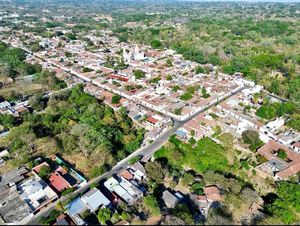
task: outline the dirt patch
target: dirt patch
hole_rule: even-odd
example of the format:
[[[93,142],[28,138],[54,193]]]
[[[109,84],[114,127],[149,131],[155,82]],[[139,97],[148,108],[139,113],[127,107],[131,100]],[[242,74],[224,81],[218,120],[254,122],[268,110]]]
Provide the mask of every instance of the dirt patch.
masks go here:
[[[155,216],[148,218],[146,222],[145,221],[145,225],[158,225],[159,221],[160,223],[161,217],[162,216]]]

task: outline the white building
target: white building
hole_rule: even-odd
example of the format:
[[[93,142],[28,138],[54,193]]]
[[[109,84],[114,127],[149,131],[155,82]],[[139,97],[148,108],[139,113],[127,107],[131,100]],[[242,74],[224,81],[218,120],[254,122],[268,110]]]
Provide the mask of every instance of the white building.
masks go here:
[[[37,212],[40,209],[58,198],[57,194],[48,186],[46,182],[42,180],[39,176],[35,175],[33,175],[33,176],[26,180],[18,186],[18,190],[20,194],[20,196],[29,206],[32,210],[33,212]]]

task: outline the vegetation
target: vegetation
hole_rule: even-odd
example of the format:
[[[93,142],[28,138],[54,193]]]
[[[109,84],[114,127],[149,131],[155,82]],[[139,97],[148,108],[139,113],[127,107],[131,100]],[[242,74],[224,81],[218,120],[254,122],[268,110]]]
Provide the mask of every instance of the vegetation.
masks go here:
[[[143,203],[145,207],[151,214],[151,215],[158,216],[160,213],[159,205],[155,197],[151,195],[147,195],[149,196],[144,197]]]
[[[285,103],[280,103],[266,104],[262,106],[257,110],[256,115],[264,119],[270,120],[276,118],[274,117],[279,117],[287,115],[291,115],[291,114],[295,113],[295,112],[297,108],[296,104],[289,102],[283,102]]]
[[[140,70],[136,70],[133,72],[136,79],[140,79],[145,78],[145,74],[146,74],[144,71]]]
[[[100,102],[95,98],[83,92],[83,86],[78,86],[60,95],[52,96],[48,102],[46,110],[43,114],[25,115],[23,124],[11,129],[10,134],[2,141],[4,145],[9,147],[12,153],[13,161],[18,165],[26,162],[36,154],[49,154],[49,151],[56,153],[60,153],[64,158],[71,161],[74,156],[77,160],[76,167],[92,177],[101,174],[117,161],[136,150],[140,145],[143,139],[143,130],[136,129],[133,125],[131,120],[124,109],[115,112],[109,107]]]
[[[112,98],[111,103],[114,104],[119,104],[120,101],[122,97],[119,95],[114,95]]]
[[[223,171],[228,169],[228,163],[227,158],[224,152],[224,148],[214,142],[209,138],[204,138],[200,140],[193,147],[191,144],[182,142],[173,135],[170,139],[168,144],[157,151],[154,155],[155,158],[167,158],[168,164],[174,168],[178,169],[182,169],[184,167],[189,167],[198,172],[203,172],[209,169],[212,170],[218,170]]]
[[[295,223],[297,218],[295,213],[300,211],[300,205],[297,197],[299,197],[300,193],[300,186],[299,184],[295,184],[290,182],[283,181],[278,183],[277,190],[277,197],[273,199],[266,203],[266,208],[270,214],[271,214],[279,218],[282,222],[286,224],[290,224]]]
[[[242,133],[242,138],[244,143],[249,145],[250,150],[254,151],[259,147],[263,145],[263,143],[260,139],[259,137],[259,133],[257,131],[251,130],[247,130]]]
[[[247,4],[239,5],[233,2],[228,4],[220,3],[192,3],[187,7],[186,3],[181,2],[169,7],[168,3],[155,5],[150,5],[154,8],[160,8],[167,7],[169,15],[149,15],[147,18],[139,16],[144,13],[130,14],[126,13],[126,17],[130,17],[132,21],[138,21],[144,23],[143,27],[139,26],[126,29],[115,29],[116,34],[130,42],[138,42],[150,45],[155,48],[171,48],[183,55],[186,59],[195,61],[201,64],[209,63],[220,67],[223,72],[233,74],[236,72],[242,72],[246,78],[251,79],[262,85],[264,85],[268,91],[297,102],[300,98],[300,79],[297,75],[299,68],[299,21],[296,12],[300,5],[284,4],[258,4],[254,6]],[[181,22],[179,27],[157,26],[176,19]],[[119,16],[120,25],[125,22],[123,16]],[[261,19],[257,20],[257,15],[262,15]],[[139,10],[143,12],[147,12],[147,10]]]
[[[279,149],[278,152],[278,157],[284,160],[286,160],[287,156],[286,152],[283,150]]]
[[[187,93],[182,94],[180,97],[181,100],[187,101],[193,98],[193,95],[187,92]]]
[[[134,156],[136,157],[132,157],[128,162],[129,165],[132,165],[139,161],[141,158],[141,156]]]
[[[41,166],[39,173],[38,173],[41,178],[46,178],[52,171],[50,167],[51,166],[46,165],[42,165],[44,166]]]
[[[2,42],[0,42],[0,63],[1,75],[9,77],[14,78],[18,76],[30,75],[35,73],[39,71],[41,69],[40,68],[34,65],[29,64],[25,62],[26,56],[25,52],[22,49],[10,47]]]
[[[103,225],[105,225],[107,221],[111,218],[111,210],[108,208],[100,208],[97,214],[97,218],[100,224],[101,223]]]
[[[165,172],[162,166],[159,162],[155,161],[153,162],[147,162],[145,166],[145,167],[147,174],[148,177],[158,183],[164,182],[163,181],[165,177]]]

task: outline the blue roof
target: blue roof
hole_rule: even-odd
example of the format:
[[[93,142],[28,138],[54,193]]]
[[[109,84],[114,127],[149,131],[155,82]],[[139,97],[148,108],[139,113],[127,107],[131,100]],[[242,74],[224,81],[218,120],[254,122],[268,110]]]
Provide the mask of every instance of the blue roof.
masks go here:
[[[181,137],[184,137],[188,134],[186,132],[181,130],[177,130],[176,132],[176,136],[177,135]]]
[[[68,203],[67,209],[67,213],[71,216],[73,216],[79,213],[82,213],[86,208],[86,207],[84,203],[80,198],[77,198],[74,200],[69,204]]]

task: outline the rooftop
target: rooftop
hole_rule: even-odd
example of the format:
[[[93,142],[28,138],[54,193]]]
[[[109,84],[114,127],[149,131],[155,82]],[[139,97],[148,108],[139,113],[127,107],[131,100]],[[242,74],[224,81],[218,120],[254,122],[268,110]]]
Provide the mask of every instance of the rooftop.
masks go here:
[[[82,196],[81,198],[88,206],[91,211],[96,211],[100,206],[104,206],[107,207],[110,203],[110,202],[97,188],[93,188]]]

